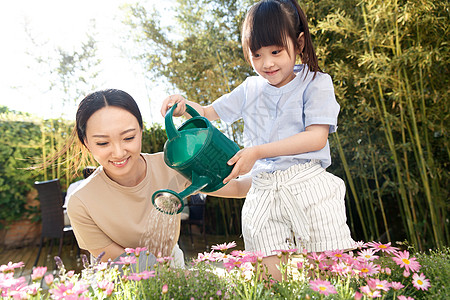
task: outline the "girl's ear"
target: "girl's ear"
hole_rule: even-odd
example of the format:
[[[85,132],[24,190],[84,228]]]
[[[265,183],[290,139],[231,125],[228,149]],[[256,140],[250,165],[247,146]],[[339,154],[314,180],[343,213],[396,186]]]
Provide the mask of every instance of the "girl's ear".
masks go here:
[[[297,40],[298,47],[297,50],[297,54],[301,55],[303,52],[305,41],[304,33],[302,32],[301,32],[298,37]]]

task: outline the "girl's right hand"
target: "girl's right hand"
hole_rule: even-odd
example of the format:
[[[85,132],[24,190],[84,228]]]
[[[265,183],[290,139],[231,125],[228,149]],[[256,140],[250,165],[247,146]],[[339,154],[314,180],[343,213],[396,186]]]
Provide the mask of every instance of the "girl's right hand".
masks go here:
[[[182,96],[178,94],[177,94],[169,96],[165,99],[164,100],[160,112],[164,118],[166,114],[169,109],[176,103],[178,103],[176,108],[173,113],[173,116],[177,117],[181,116],[185,113],[186,109],[186,99]]]

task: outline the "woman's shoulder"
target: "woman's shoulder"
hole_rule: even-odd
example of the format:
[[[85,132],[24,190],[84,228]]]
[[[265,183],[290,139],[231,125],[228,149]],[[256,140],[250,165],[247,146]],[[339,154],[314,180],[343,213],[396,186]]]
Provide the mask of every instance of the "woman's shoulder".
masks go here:
[[[155,153],[141,153],[142,156],[148,164],[154,164],[165,165],[164,160],[164,153],[162,152],[157,152]]]

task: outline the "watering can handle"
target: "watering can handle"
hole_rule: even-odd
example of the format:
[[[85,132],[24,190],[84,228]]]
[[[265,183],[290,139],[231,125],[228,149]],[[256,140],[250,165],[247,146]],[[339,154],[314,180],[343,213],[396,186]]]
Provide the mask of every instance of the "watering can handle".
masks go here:
[[[170,140],[175,137],[180,135],[179,131],[175,128],[173,121],[173,112],[176,108],[177,107],[177,103],[175,103],[169,110],[166,114],[165,117],[165,127],[168,138]],[[193,117],[200,116],[200,114],[192,107],[187,104],[186,105],[186,111]]]

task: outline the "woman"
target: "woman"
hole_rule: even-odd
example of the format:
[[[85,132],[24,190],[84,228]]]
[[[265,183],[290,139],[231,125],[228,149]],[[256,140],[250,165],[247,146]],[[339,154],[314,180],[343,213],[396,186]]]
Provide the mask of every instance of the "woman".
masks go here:
[[[163,214],[155,209],[151,202],[151,196],[158,189],[169,189],[180,192],[189,184],[187,180],[164,163],[163,153],[149,154],[141,154],[143,123],[138,106],[130,95],[120,90],[111,89],[92,93],[82,100],[77,110],[75,127],[78,140],[100,165],[96,170],[71,196],[68,207],[68,214],[80,248],[88,250],[94,257],[105,251],[102,260],[114,259],[123,254],[125,248],[147,247],[151,253],[174,257],[176,266],[184,265],[183,254],[177,244],[180,228],[180,216]],[[214,194],[225,197],[244,198],[250,186],[249,178],[231,182]]]

